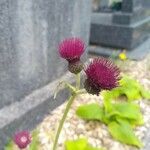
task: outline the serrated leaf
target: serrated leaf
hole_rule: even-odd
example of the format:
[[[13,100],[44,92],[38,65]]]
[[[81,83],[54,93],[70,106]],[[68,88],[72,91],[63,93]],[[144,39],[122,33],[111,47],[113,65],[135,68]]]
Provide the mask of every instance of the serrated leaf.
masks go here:
[[[120,87],[116,87],[118,88],[114,88],[113,90],[109,91],[102,91],[102,93],[101,93],[105,100],[106,99],[113,99],[118,97],[119,95],[120,97],[121,90],[120,92]]]
[[[110,117],[116,115],[117,115],[124,118],[138,120],[136,119],[141,118],[142,115],[140,111],[140,107],[136,104],[134,103],[124,102],[120,103],[122,102],[118,103],[116,103],[112,105],[113,107],[113,111],[112,111],[108,114]]]
[[[144,123],[143,117],[140,110],[140,107],[136,104],[132,102],[121,102],[117,103],[111,104],[112,105],[112,109],[111,110],[106,112],[104,117],[103,120],[105,119],[105,123],[108,124],[111,122],[116,120],[116,118],[123,118],[127,120],[131,123],[131,125],[135,126],[138,125],[143,125]]]
[[[114,99],[118,98],[120,96],[125,95],[128,101],[136,100],[141,99],[141,97],[148,99],[150,99],[150,92],[145,90],[143,86],[138,82],[134,79],[133,79],[130,77],[126,75],[124,75],[120,81],[120,86],[110,91],[103,92],[105,93],[103,94],[102,94],[104,98],[104,100],[107,99],[111,100]]]
[[[88,120],[98,120],[102,121],[103,119],[104,114],[104,110],[99,104],[93,103],[94,104],[89,104],[83,105],[79,107],[78,108],[76,112],[76,113],[80,118]]]
[[[118,119],[118,122],[111,122],[108,126],[110,134],[111,132],[112,137],[121,142],[127,144],[136,146],[140,148],[142,147],[142,143],[140,141],[135,135],[131,126],[128,122],[120,119]]]
[[[140,87],[142,87],[136,80],[131,78],[128,76],[124,75],[120,81],[120,86],[110,91],[103,92],[105,93],[103,94],[102,94],[104,98],[104,100],[107,99],[111,100],[114,99],[118,98],[118,97],[123,95],[126,96],[127,100],[129,101],[141,99],[142,98],[140,97],[144,95],[144,89],[143,91],[143,95],[141,94],[142,92],[141,93],[142,88]],[[145,95],[147,95],[148,96],[150,95],[145,93]]]
[[[130,119],[128,120],[133,127],[139,126],[144,124],[144,120],[142,115],[139,115],[136,120],[134,119]]]
[[[65,142],[65,146],[66,150],[103,150],[100,148],[96,148],[92,146],[89,144],[88,143],[87,139],[83,138],[83,139],[72,140],[68,140]]]
[[[137,100],[141,98],[140,91],[135,87],[136,88],[131,87],[127,87],[129,88],[124,89],[124,94],[128,97],[126,98],[130,101],[135,100]]]
[[[132,86],[133,87],[138,87],[136,88],[140,89],[140,84],[134,79],[126,75],[124,75],[122,79],[120,81],[120,85],[126,87]]]
[[[131,78],[128,76],[124,75],[120,82],[121,88],[120,86],[123,95],[124,93],[127,97],[129,101],[134,100],[140,99],[141,97],[140,92],[141,86],[136,80]]]

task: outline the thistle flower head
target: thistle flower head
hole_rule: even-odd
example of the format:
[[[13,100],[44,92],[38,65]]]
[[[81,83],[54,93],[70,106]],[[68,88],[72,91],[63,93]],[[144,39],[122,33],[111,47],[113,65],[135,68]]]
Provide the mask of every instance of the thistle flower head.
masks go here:
[[[23,149],[27,147],[31,142],[31,137],[29,132],[27,131],[23,131],[19,132],[15,134],[13,139],[16,145],[21,149]]]
[[[79,60],[84,51],[85,47],[84,43],[80,38],[76,38],[74,37],[72,38],[68,38],[61,42],[59,46],[59,52],[61,57],[69,61]]]
[[[120,72],[118,67],[113,64],[112,61],[109,60],[104,58],[96,58],[86,67],[85,72],[87,76],[87,78],[85,82],[85,88],[87,91],[88,92],[92,94],[96,94],[98,95],[101,90],[110,90],[118,86],[119,84],[120,77],[119,76]]]
[[[68,61],[68,69],[71,73],[78,74],[83,68],[83,64],[80,60],[80,58],[84,51],[85,47],[84,42],[79,38],[72,37],[74,38],[70,38],[66,39],[59,44],[59,50],[60,56]]]

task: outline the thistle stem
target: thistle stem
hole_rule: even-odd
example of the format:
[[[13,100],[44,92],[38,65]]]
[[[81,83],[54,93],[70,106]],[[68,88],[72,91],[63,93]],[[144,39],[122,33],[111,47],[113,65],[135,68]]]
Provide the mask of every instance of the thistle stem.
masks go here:
[[[80,89],[80,74],[79,72],[76,76],[76,89]]]
[[[64,113],[61,120],[57,131],[56,136],[54,141],[53,150],[56,150],[59,137],[60,134],[64,123],[70,108],[76,96],[76,93],[73,93],[73,94],[69,99]]]

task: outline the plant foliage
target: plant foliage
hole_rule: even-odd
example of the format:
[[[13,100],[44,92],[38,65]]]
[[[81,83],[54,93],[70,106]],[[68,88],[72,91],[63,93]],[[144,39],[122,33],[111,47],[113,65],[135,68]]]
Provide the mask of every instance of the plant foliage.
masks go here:
[[[94,147],[88,143],[87,139],[83,138],[75,140],[68,140],[65,142],[65,146],[66,150],[105,150],[101,148],[96,148]]]
[[[5,148],[3,149],[8,150],[14,150],[14,143],[11,141],[9,141],[5,146]]]
[[[36,129],[34,132],[33,130],[32,137],[32,142],[29,147],[29,150],[40,150],[39,147],[40,144],[38,136],[38,131]]]
[[[134,79],[126,75],[124,75],[122,79],[120,81],[120,86],[110,91],[104,91],[103,94],[104,99],[113,99],[117,98],[121,96],[125,96],[126,98],[126,100],[131,101],[141,99],[141,98],[150,99],[150,92],[144,89],[144,87]]]
[[[138,125],[143,125],[144,121],[143,122],[143,117],[138,104],[137,104],[132,100],[135,100],[143,97],[144,98],[150,98],[150,93],[143,88],[137,81],[127,76],[124,76],[120,82],[121,86],[111,91],[105,91],[102,93],[104,100],[104,104],[105,105],[101,106],[100,105],[95,103],[83,105],[79,107],[78,108],[76,112],[77,115],[81,118],[87,120],[96,120],[100,121],[104,123],[108,126],[108,129],[113,138],[123,143],[135,146],[141,148],[142,144],[140,140],[135,136],[134,131],[133,129]],[[126,101],[117,101],[118,98],[123,95],[127,96],[126,97]]]
[[[108,126],[108,128],[111,134],[115,139],[127,144],[134,145],[138,147],[141,147],[142,145],[142,144],[139,140],[135,135],[130,124],[127,120],[117,119],[117,123],[116,121],[111,122]]]

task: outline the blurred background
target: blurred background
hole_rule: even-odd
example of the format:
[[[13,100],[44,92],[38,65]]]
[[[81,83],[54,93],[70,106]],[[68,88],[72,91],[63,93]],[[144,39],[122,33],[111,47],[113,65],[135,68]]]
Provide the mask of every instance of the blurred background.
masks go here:
[[[58,97],[56,101],[53,100],[53,89],[55,88],[57,81],[61,77],[66,78],[71,80],[70,76],[66,76],[67,67],[67,63],[59,57],[58,50],[58,46],[59,42],[68,37],[80,37],[85,41],[86,47],[86,52],[82,59],[85,61],[90,57],[101,56],[110,57],[116,60],[122,52],[128,60],[134,60],[135,64],[141,61],[148,62],[147,57],[150,51],[150,41],[149,37],[150,31],[150,0],[43,0],[0,0],[0,149],[3,149],[3,146],[14,132],[17,130],[26,129],[33,129],[43,118],[47,113],[63,103],[68,93],[64,92]],[[143,62],[141,68],[143,68],[145,64]]]

